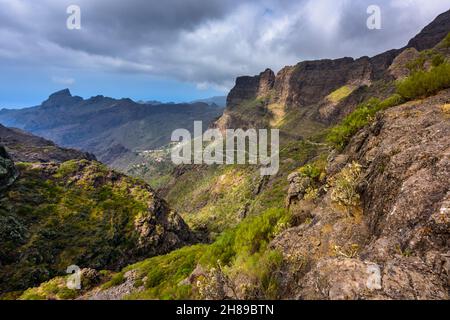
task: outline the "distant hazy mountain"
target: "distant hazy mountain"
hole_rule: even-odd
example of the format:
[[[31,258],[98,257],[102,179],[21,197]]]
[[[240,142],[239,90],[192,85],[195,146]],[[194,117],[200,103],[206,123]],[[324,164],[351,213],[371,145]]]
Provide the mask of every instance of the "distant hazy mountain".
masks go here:
[[[192,130],[194,120],[202,120],[205,128],[214,120],[222,114],[222,109],[200,102],[188,104],[144,104],[135,102],[130,99],[117,99],[101,96],[92,97],[87,100],[77,96],[72,96],[70,90],[66,89],[53,94],[39,106],[15,110],[4,109],[0,111],[0,123],[6,126],[19,128],[53,141],[62,146],[81,149],[95,154],[98,159],[116,168],[125,169],[136,156],[135,150],[146,150],[158,148],[169,143],[172,131],[178,128],[184,128]]]
[[[225,108],[226,106],[227,97],[225,96],[216,96],[208,98],[195,100],[190,103],[197,103],[201,102],[206,103],[211,106],[217,105],[216,106],[221,108]]]
[[[156,105],[164,104],[163,102],[156,100],[142,101],[144,100],[138,100],[137,103],[141,104]]]

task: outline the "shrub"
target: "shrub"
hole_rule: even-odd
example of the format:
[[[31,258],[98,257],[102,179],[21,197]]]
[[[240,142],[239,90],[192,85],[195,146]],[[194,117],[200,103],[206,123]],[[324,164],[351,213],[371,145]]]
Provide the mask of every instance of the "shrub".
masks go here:
[[[445,48],[450,48],[450,33],[448,33],[446,37],[445,37],[441,43],[441,46]]]
[[[68,176],[72,174],[78,170],[80,166],[81,162],[82,161],[74,160],[70,160],[61,164],[58,169],[55,175],[56,178],[63,178]]]
[[[316,159],[309,163],[299,168],[298,171],[302,176],[307,177],[314,181],[319,181],[323,179],[326,174],[326,167],[328,162],[327,159],[328,154],[326,153],[322,153],[324,154],[319,155]]]
[[[381,102],[378,108],[380,110],[382,110],[390,108],[401,104],[405,102],[405,100],[401,95],[397,94],[394,94],[389,97]]]
[[[124,272],[122,272],[115,274],[111,279],[111,280],[102,285],[102,289],[108,289],[112,287],[117,286],[125,282],[126,280],[125,275],[124,277]]]
[[[359,205],[360,197],[357,191],[357,187],[361,181],[361,177],[362,173],[361,169],[361,165],[355,162],[352,162],[343,169],[331,180],[331,184],[333,188],[331,196],[332,201],[336,202],[341,205],[347,208],[349,216],[351,213],[351,209]]]
[[[343,149],[353,135],[359,130],[370,122],[378,111],[386,109],[400,104],[404,102],[403,97],[398,94],[395,94],[382,101],[376,98],[372,98],[367,102],[360,105],[351,113],[343,119],[341,123],[331,129],[326,138],[326,140],[338,149]]]
[[[312,164],[307,164],[299,169],[299,172],[304,176],[308,177],[312,179],[318,179],[322,171],[321,170],[321,169]]]
[[[281,268],[282,268],[283,257],[282,253],[276,250],[267,250],[263,252],[253,255],[244,259],[240,259],[232,271],[233,274],[240,278],[245,277],[246,281],[233,291],[239,291],[243,294],[243,298],[252,300],[259,299],[279,299],[279,289],[282,278]]]
[[[423,70],[424,69],[424,65],[426,61],[426,55],[422,53],[421,53],[419,57],[415,59],[410,61],[406,64],[406,68],[411,72],[415,72],[419,70]]]
[[[413,99],[426,97],[434,94],[443,89],[450,87],[450,63],[444,63],[435,67],[434,67],[429,71],[416,71],[409,77],[397,83],[397,93],[406,99],[411,100]]]
[[[444,63],[445,63],[445,58],[441,54],[437,54],[433,56],[431,62],[433,67],[436,67]]]
[[[251,255],[265,250],[270,240],[272,240],[275,235],[276,226],[286,215],[285,209],[269,209],[261,215],[249,218],[248,220],[239,225],[238,229],[236,231],[236,238],[234,244],[235,250],[238,255]]]
[[[23,292],[20,296],[15,298],[21,300],[63,300],[74,299],[79,296],[81,292],[79,290],[69,289],[66,284],[67,282],[67,277],[57,277],[52,279],[47,282],[42,283],[39,287],[30,288]]]
[[[218,237],[216,241],[208,247],[205,253],[201,258],[200,263],[206,265],[214,265],[219,262],[225,265],[229,265],[236,254],[234,249],[235,235],[236,229],[225,231],[222,235]]]

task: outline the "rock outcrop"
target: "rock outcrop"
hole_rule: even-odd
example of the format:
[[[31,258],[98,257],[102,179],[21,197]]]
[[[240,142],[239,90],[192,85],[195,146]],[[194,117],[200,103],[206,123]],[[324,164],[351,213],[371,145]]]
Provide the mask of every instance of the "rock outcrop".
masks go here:
[[[227,97],[227,105],[229,109],[233,109],[235,107],[248,100],[252,100],[256,98],[263,97],[269,94],[270,90],[273,88],[275,80],[275,75],[273,71],[269,69],[267,69],[258,75],[253,77],[247,76],[238,77],[236,80],[236,85],[230,92]]]
[[[302,270],[295,270],[295,262],[287,263],[286,270],[293,270],[286,273],[285,294],[289,298],[312,299],[448,299],[450,272],[450,120],[448,112],[442,107],[450,102],[450,90],[446,90],[436,96],[395,107],[378,116],[375,122],[354,137],[342,155],[331,158],[328,174],[330,182],[337,172],[347,164],[357,162],[363,169],[363,177],[358,188],[361,198],[361,207],[350,216],[338,205],[332,201],[333,185],[327,187],[328,192],[311,204],[306,201],[297,202],[299,208],[309,208],[309,221],[284,232],[273,241],[272,246],[281,250],[289,261],[304,261]],[[295,175],[291,175],[291,186],[294,190],[299,185]]]
[[[54,143],[50,141],[18,129],[5,127],[0,124],[0,144],[4,146],[10,155],[13,161],[20,162],[39,162],[44,163],[51,162],[55,162],[59,163],[75,159],[79,160],[83,159],[90,160],[97,160],[93,154],[87,153],[72,149],[61,148]]]
[[[405,76],[407,71],[401,61],[412,57],[414,52],[434,48],[450,31],[450,10],[439,16],[425,28],[403,48],[391,50],[373,57],[362,57],[358,59],[346,58],[331,60],[307,61],[301,62],[294,66],[285,67],[276,74],[269,69],[254,77],[238,77],[236,82],[227,99],[227,107],[222,117],[216,122],[216,126],[223,130],[227,128],[242,128],[268,126],[278,126],[282,124],[284,116],[288,115],[292,118],[295,113],[300,113],[301,122],[314,120],[326,124],[335,123],[353,110],[355,106],[369,96],[377,95],[385,98],[395,87],[387,85],[383,88],[379,87],[366,87],[382,79],[386,83]],[[332,103],[327,99],[329,95],[345,86],[349,88],[349,94]],[[390,68],[395,58],[397,62]],[[256,100],[260,103],[248,103]]]
[[[0,294],[32,287],[59,275],[65,275],[67,267],[74,265],[84,268],[116,270],[126,265],[155,255],[162,254],[194,242],[195,238],[182,218],[145,183],[113,171],[82,152],[60,148],[46,140],[15,130],[0,127],[2,143],[6,144],[18,162],[17,167],[20,172],[19,178],[13,161],[2,146],[0,151]]]
[[[450,29],[450,10],[441,14],[431,23],[424,28],[419,34],[409,41],[407,48],[414,48],[420,51],[432,48],[436,46],[448,33]]]
[[[393,62],[389,68],[389,73],[397,80],[403,79],[410,75],[411,71],[408,67],[408,63],[420,57],[420,53],[414,48],[406,49],[400,54],[395,58]]]
[[[284,115],[291,111],[298,112],[305,109],[310,112],[309,118],[313,119],[317,114],[318,104],[324,100],[330,93],[344,86],[358,87],[370,84],[373,77],[373,67],[369,58],[365,57],[359,59],[345,58],[334,60],[304,61],[292,67],[285,67],[275,76],[272,70],[268,69],[256,77],[238,77],[235,86],[230,92],[227,99],[227,107],[222,118],[218,120],[216,124],[220,129],[245,127],[251,127],[254,123],[248,123],[247,118],[259,117],[279,118],[275,123],[280,121]],[[242,106],[248,104],[243,108]]]

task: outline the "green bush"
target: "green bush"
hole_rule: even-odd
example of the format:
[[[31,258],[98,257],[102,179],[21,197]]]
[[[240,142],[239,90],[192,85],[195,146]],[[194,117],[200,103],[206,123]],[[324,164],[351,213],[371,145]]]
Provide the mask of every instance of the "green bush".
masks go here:
[[[251,255],[266,249],[268,243],[274,237],[277,225],[286,215],[285,209],[270,209],[258,216],[252,217],[240,224],[236,232],[236,237],[234,245],[237,253],[241,255]]]
[[[397,83],[397,93],[406,99],[410,100],[430,96],[437,93],[439,91],[450,87],[450,63],[443,63],[427,71],[422,71],[420,70],[415,72],[409,77]]]
[[[308,164],[300,168],[299,171],[302,175],[308,177],[312,179],[318,179],[322,171],[321,170],[321,169],[314,165],[315,164]]]
[[[127,299],[189,299],[194,298],[195,294],[192,290],[191,285],[180,283],[191,274],[195,267],[199,264],[208,269],[224,266],[224,272],[231,270],[231,273],[242,270],[253,279],[257,279],[261,283],[261,287],[264,297],[274,297],[277,291],[279,269],[282,258],[281,254],[273,251],[267,250],[268,244],[276,235],[279,230],[279,226],[288,224],[290,217],[285,209],[270,209],[257,216],[247,217],[237,226],[224,232],[211,245],[196,245],[179,249],[165,255],[156,256],[127,267],[102,286],[105,289],[121,284],[125,281],[124,274],[128,271],[134,270],[138,275],[135,281],[135,287],[144,285],[144,290],[135,292],[124,298]]]
[[[123,273],[133,270],[137,273],[137,277],[134,281],[134,287],[145,287],[144,291],[137,291],[126,297],[126,299],[186,299],[191,297],[190,285],[181,285],[180,282],[186,278],[192,273],[200,258],[205,251],[206,245],[195,245],[182,248],[171,252],[165,255],[156,256],[127,267],[118,274],[119,279]],[[114,278],[102,288],[118,285],[111,282],[116,282]]]
[[[225,265],[229,265],[236,254],[234,249],[234,245],[236,236],[236,228],[226,231],[218,237],[216,241],[208,247],[205,253],[200,260],[200,264],[212,266],[219,262]]]
[[[380,102],[377,112],[379,110],[384,110],[401,104],[405,102],[405,100],[402,96],[398,94],[393,94],[395,95],[392,95],[386,99]]]
[[[444,56],[440,54],[437,54],[433,56],[431,62],[433,67],[436,67],[444,63],[445,63],[445,58]]]
[[[332,128],[325,139],[338,149],[343,149],[353,135],[359,130],[369,123],[377,112],[400,104],[404,102],[404,99],[399,94],[395,94],[382,101],[376,98],[372,98],[367,102],[360,105],[351,113],[346,117],[343,120],[340,124]]]
[[[408,68],[410,72],[415,72],[419,70],[423,70],[425,62],[426,62],[426,55],[422,52],[419,57],[415,59],[410,61],[406,64],[406,68]]]
[[[279,292],[280,283],[282,280],[282,275],[280,271],[282,267],[283,259],[282,253],[276,250],[268,250],[239,260],[232,272],[241,276],[244,275],[250,280],[244,284],[244,288],[246,299],[280,299]]]
[[[424,50],[420,52],[419,57],[407,63],[406,66],[410,71],[410,72],[425,71],[425,67],[427,62],[430,62],[433,67],[439,66],[440,65],[445,62],[445,57],[434,49],[430,49],[428,50]]]
[[[125,275],[124,277],[124,272],[122,272],[115,274],[111,279],[111,280],[105,283],[102,287],[102,289],[106,289],[110,288],[114,286],[117,286],[125,282],[126,280]]]
[[[269,209],[258,216],[248,217],[236,227],[223,233],[215,242],[208,247],[200,262],[205,265],[214,266],[219,262],[224,265],[229,265],[233,263],[234,258],[241,256],[250,256],[256,253],[264,251],[270,241],[276,234],[279,224],[287,224],[289,220],[289,216],[284,209]]]
[[[446,48],[450,48],[450,33],[447,34],[447,35],[441,43],[442,47]]]

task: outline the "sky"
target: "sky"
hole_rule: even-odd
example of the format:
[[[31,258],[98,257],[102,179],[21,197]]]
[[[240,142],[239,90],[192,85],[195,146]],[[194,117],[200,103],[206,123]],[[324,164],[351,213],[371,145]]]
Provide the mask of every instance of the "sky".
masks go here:
[[[72,93],[86,98],[100,94],[117,98],[127,97],[137,100],[152,100],[181,102],[218,95],[226,95],[232,87],[237,76],[257,74],[269,67],[276,72],[286,65],[292,65],[304,60],[328,58],[372,56],[390,49],[403,47],[408,41],[439,14],[450,9],[450,0],[205,0],[26,0],[0,0],[0,107],[15,108],[40,104],[51,93],[67,87]],[[370,30],[366,24],[369,15],[366,9],[371,5],[378,5],[381,11],[381,30]],[[67,29],[68,5],[77,5],[80,9],[81,29]]]

